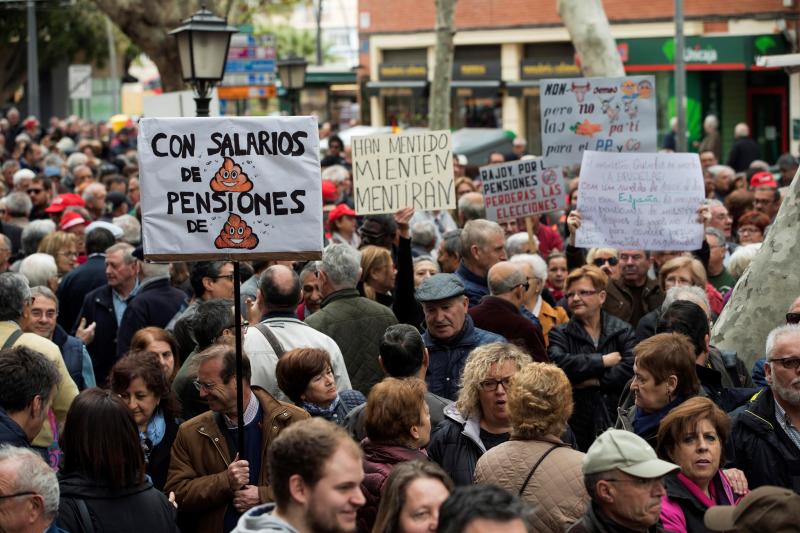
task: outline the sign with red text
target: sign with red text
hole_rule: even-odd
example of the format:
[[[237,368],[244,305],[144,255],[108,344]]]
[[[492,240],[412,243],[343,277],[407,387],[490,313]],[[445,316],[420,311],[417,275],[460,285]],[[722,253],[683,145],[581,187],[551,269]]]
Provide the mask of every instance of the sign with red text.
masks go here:
[[[525,217],[534,216],[564,208],[566,204],[566,193],[561,167],[545,168],[543,159],[520,160],[481,167],[480,174],[485,202],[487,219],[503,222]]]
[[[140,122],[138,140],[144,257],[156,261],[226,259],[315,259],[320,257],[323,243],[321,177],[318,156],[318,132],[316,119],[311,117],[225,117],[221,118],[145,118]]]

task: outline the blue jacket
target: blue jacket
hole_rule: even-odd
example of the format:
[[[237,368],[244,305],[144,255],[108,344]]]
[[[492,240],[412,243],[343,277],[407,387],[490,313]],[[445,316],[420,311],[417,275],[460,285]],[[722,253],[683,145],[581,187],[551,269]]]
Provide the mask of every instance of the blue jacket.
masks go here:
[[[4,409],[0,408],[0,444],[8,444],[18,447],[29,448],[30,444],[22,428],[8,415]]]
[[[455,401],[460,386],[461,378],[467,357],[475,347],[495,342],[507,342],[504,337],[475,327],[472,318],[467,314],[464,326],[460,334],[448,341],[442,341],[431,336],[429,331],[425,332],[423,336],[425,344],[429,351],[429,366],[427,371],[426,380],[430,392],[448,399]]]
[[[95,337],[87,347],[92,362],[96,381],[101,387],[106,385],[107,377],[113,365],[117,359],[117,321],[115,315],[111,287],[106,284],[93,290],[86,295],[76,323],[72,331],[75,332],[81,318],[85,318],[87,325],[96,322]]]
[[[465,288],[465,294],[468,298],[470,308],[478,305],[483,297],[489,295],[487,278],[479,276],[467,269],[462,260],[455,274],[462,282]]]
[[[79,390],[83,390],[94,385],[94,376],[90,363],[90,368],[85,368],[85,364],[84,353],[85,347],[82,341],[76,337],[68,335],[64,329],[57,323],[52,340],[59,347],[63,359],[69,373]],[[87,379],[90,375],[92,379]]]

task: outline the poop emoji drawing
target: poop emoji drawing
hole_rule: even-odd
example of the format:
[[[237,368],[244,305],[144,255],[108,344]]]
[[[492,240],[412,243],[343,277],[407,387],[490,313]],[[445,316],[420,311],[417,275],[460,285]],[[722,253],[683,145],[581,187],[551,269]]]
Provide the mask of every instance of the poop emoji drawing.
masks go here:
[[[212,190],[218,192],[249,192],[253,187],[253,183],[238,164],[232,159],[226,157],[222,165],[218,170],[212,179],[210,185]]]
[[[214,242],[215,247],[219,249],[230,248],[253,249],[258,245],[259,240],[251,228],[239,215],[231,213],[224,225],[220,233],[216,238]]]

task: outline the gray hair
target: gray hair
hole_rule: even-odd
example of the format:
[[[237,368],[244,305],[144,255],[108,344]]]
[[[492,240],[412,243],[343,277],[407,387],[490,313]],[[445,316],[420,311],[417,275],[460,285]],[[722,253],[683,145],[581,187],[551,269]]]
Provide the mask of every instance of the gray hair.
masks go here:
[[[11,461],[16,463],[16,478],[13,489],[13,493],[33,492],[41,496],[44,502],[44,515],[46,519],[54,520],[58,511],[60,495],[59,485],[55,471],[43,460],[41,456],[29,449],[16,447],[3,443],[0,447],[0,462]]]
[[[76,151],[69,155],[66,162],[68,168],[71,174],[73,173],[77,166],[84,165],[91,169],[87,164],[89,160],[85,154]]]
[[[23,230],[21,236],[21,250],[23,255],[29,255],[35,253],[38,249],[40,243],[48,234],[53,233],[56,229],[55,223],[51,220],[43,220],[32,220]]]
[[[739,123],[735,125],[734,132],[734,137],[738,138],[745,137],[749,136],[750,132],[749,126],[745,123]]]
[[[800,324],[786,324],[773,329],[768,335],[766,341],[766,348],[765,352],[768,363],[773,358],[775,346],[782,337],[794,334],[800,334]]]
[[[472,198],[478,198],[474,195],[478,195],[481,193],[467,193],[460,198],[457,205],[458,212],[462,214],[463,218],[468,221],[486,218],[486,211],[485,204],[482,202],[478,203],[473,201]]]
[[[163,277],[168,277],[170,273],[170,266],[168,263],[164,264],[154,263],[142,263],[142,273],[144,279],[149,279]]]
[[[704,205],[711,207],[720,207],[720,206],[724,207],[724,203],[719,200],[715,199],[708,199],[704,200]]]
[[[451,255],[461,256],[461,229],[456,229],[445,233],[442,237],[444,250]]]
[[[719,164],[708,167],[707,171],[711,174],[712,177],[715,177],[722,172],[729,171],[732,176],[735,175],[735,170],[731,167],[726,165]]]
[[[299,278],[301,283],[305,276],[312,273],[316,275],[319,271],[318,261],[309,261],[303,268],[299,274]]]
[[[0,320],[11,320],[16,321],[21,317],[24,305],[29,302],[31,298],[29,285],[26,277],[19,273],[8,272],[0,274],[0,299],[3,303],[0,307]]]
[[[93,182],[87,185],[82,194],[82,199],[87,203],[94,200],[95,193],[100,191],[107,192],[105,185],[97,182]]]
[[[523,253],[524,246],[529,242],[529,240],[527,232],[519,232],[511,235],[507,238],[505,244],[506,252],[509,257]],[[536,236],[532,236],[534,242],[537,246],[538,250],[538,240]]]
[[[708,126],[714,129],[718,129],[719,123],[718,119],[715,115],[711,114],[705,117],[704,122],[704,126]]]
[[[695,303],[700,302],[705,306],[706,313],[710,308],[708,297],[703,288],[696,286],[676,286],[668,289],[661,307],[661,312],[665,312],[673,302],[687,300]]]
[[[738,247],[731,255],[728,266],[728,270],[734,278],[739,279],[745,272],[760,249],[762,243],[754,243],[741,246]]]
[[[39,286],[41,285],[46,286],[51,279],[58,277],[58,271],[55,259],[52,255],[44,253],[34,253],[24,258],[21,262],[19,268],[19,273],[25,277],[31,287]]]
[[[32,286],[30,290],[31,294],[31,298],[34,299],[37,297],[42,297],[50,300],[54,302],[58,307],[59,301],[57,297],[50,288],[43,285],[35,285],[37,286]]]
[[[438,273],[440,268],[436,260],[429,255],[421,255],[413,258],[412,263],[415,268],[419,263],[426,262],[432,263],[435,267]]]
[[[463,256],[471,256],[471,248],[474,244],[481,248],[485,247],[488,243],[489,237],[492,233],[504,235],[502,227],[496,222],[482,219],[471,220],[466,223],[461,233],[461,247]]]
[[[715,237],[717,240],[718,245],[724,245],[726,241],[724,235],[718,228],[712,227],[706,227],[705,230],[705,235],[709,235]]]
[[[107,255],[118,252],[122,252],[122,256],[123,260],[126,264],[130,264],[138,260],[137,258],[132,255],[135,249],[134,246],[126,242],[120,242],[113,245],[106,249],[105,253]]]
[[[539,280],[544,282],[547,278],[547,265],[544,259],[537,254],[518,254],[511,257],[510,261],[514,263],[527,263],[533,268],[534,276]]]
[[[137,218],[129,214],[124,214],[112,219],[112,223],[123,230],[123,235],[121,239],[123,242],[134,245],[140,244],[141,240],[141,225]]]
[[[338,184],[350,177],[350,173],[348,171],[344,166],[340,165],[334,165],[324,169],[322,172],[322,179],[324,180],[331,181]]]
[[[337,290],[348,288],[354,288],[357,284],[360,277],[361,265],[361,253],[357,250],[350,246],[345,244],[332,244],[325,249],[321,260],[318,265],[319,270],[325,272],[328,277],[330,284]]]
[[[44,157],[43,162],[44,167],[61,167],[64,163],[64,159],[56,153],[48,153],[46,157]]]
[[[520,267],[515,267],[515,269],[502,279],[491,275],[491,268],[490,270],[488,278],[488,287],[491,295],[495,296],[505,294],[510,292],[517,286],[526,282],[526,276]],[[497,268],[496,264],[492,269]]]
[[[28,217],[32,210],[32,202],[28,194],[21,192],[12,192],[3,198],[8,215],[12,217]]]
[[[437,238],[437,231],[435,225],[429,221],[423,221],[413,224],[411,230],[411,240],[412,244],[428,249],[435,245]]]
[[[19,169],[20,165],[18,161],[14,159],[10,159],[4,162],[0,168],[3,171],[9,170],[7,169],[12,168]]]

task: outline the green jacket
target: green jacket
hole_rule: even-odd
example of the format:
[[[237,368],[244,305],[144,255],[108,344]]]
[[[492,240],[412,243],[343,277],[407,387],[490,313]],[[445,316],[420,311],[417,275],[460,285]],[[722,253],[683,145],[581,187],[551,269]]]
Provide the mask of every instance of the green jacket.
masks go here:
[[[315,329],[331,337],[338,345],[342,353],[353,388],[367,395],[372,386],[385,377],[378,361],[379,345],[385,331],[390,326],[398,323],[391,309],[379,303],[361,296],[355,288],[340,290],[328,295],[321,303],[321,309],[307,318],[306,323]]]

